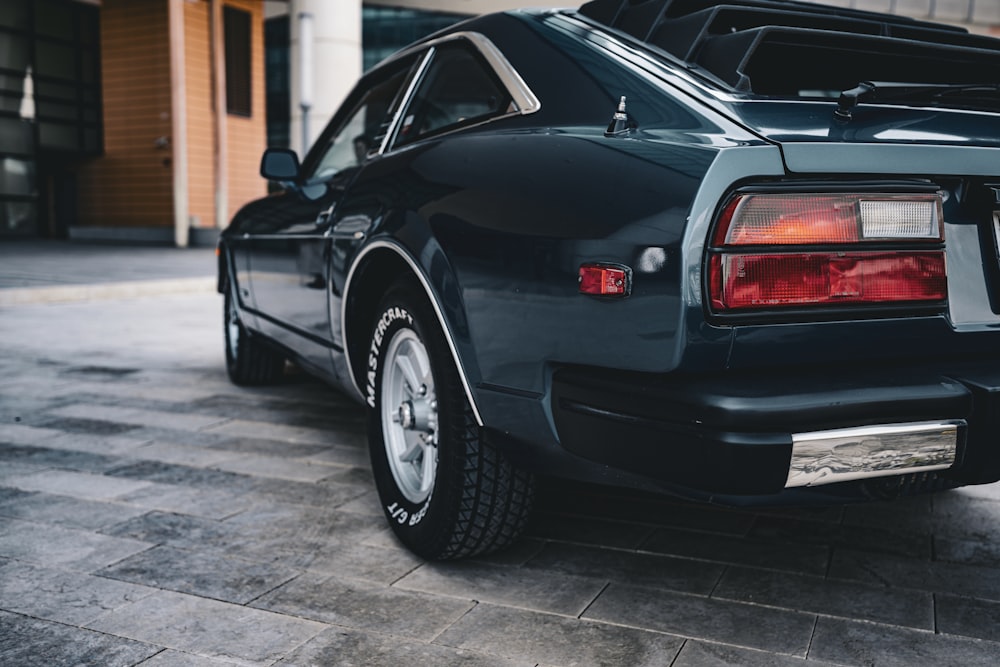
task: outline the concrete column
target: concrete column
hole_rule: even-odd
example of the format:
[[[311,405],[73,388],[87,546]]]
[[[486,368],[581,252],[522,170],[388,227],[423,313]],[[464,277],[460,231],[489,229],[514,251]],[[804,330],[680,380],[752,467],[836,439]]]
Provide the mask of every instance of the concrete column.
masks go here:
[[[228,185],[229,181],[228,166],[228,145],[225,52],[222,0],[210,0],[210,17],[212,76],[214,120],[214,188],[215,192],[214,209],[214,226],[220,230],[229,223],[228,198]]]
[[[184,0],[169,0],[168,11],[170,54],[170,73],[172,93],[171,106],[172,140],[171,139],[172,161],[174,236],[175,245],[179,247],[187,247],[190,233],[189,210],[186,93],[185,64],[184,15]]]
[[[289,4],[291,40],[291,117],[290,138],[292,146],[302,158],[308,148],[302,146],[303,112],[300,104],[303,87],[302,72],[312,73],[312,85],[304,88],[311,96],[308,114],[308,132],[310,145],[320,133],[361,74],[362,64],[361,24],[362,20],[361,0],[292,0]],[[312,53],[312,66],[303,68],[301,61],[303,51],[300,41],[300,23],[299,16],[304,13],[311,15],[313,41],[312,48],[305,51]]]

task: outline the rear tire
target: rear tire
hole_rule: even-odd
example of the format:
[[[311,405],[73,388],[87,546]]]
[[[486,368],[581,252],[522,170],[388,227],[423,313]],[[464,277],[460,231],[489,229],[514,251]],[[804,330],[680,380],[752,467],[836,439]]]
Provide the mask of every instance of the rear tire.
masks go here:
[[[522,533],[530,513],[534,495],[534,476],[513,467],[477,424],[448,347],[432,311],[423,295],[404,283],[395,284],[381,303],[373,324],[367,372],[366,395],[369,405],[369,443],[374,477],[385,515],[397,537],[413,552],[427,559],[454,559],[492,552],[511,544]]]
[[[250,335],[241,321],[231,288],[226,286],[224,302],[224,326],[226,361],[227,372],[232,382],[239,385],[262,385],[275,383],[282,375],[285,361],[284,357]]]

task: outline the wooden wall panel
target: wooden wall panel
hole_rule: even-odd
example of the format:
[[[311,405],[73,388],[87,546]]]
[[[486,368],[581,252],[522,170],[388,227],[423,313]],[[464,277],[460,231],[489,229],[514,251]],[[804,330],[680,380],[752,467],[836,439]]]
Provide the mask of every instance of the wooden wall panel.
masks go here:
[[[104,0],[101,6],[102,69],[105,154],[82,165],[80,172],[80,221],[82,225],[109,227],[173,227],[172,143],[168,0]],[[212,74],[211,9],[208,0],[188,0],[184,4],[184,66],[187,125],[188,214],[197,227],[215,227],[215,156],[216,132]],[[246,202],[266,194],[266,183],[258,174],[259,161],[266,143],[263,20],[263,0],[225,0],[224,4],[252,13],[252,116],[226,115],[226,134],[228,194],[228,219]],[[163,148],[156,145],[161,138],[168,143]]]
[[[185,3],[185,71],[188,151],[188,186],[189,216],[194,227],[214,227],[215,149],[215,137],[212,74],[210,5],[206,0]]]
[[[233,115],[227,116],[227,161],[229,182],[228,193],[228,211],[230,218],[243,204],[266,194],[266,181],[259,176],[260,158],[266,146],[263,4],[260,0],[229,0],[224,4],[252,13],[252,112],[249,118]]]
[[[79,224],[94,226],[155,227],[172,225],[172,179],[170,147],[157,148],[157,138],[170,139],[171,94],[170,90],[167,0],[103,0],[100,11],[105,155],[83,164],[79,174]]]

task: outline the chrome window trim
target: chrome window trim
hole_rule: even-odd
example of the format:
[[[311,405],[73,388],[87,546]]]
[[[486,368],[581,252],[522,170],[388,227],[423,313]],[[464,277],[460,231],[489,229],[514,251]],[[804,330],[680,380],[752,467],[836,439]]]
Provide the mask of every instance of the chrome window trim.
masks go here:
[[[541,102],[498,48],[486,37],[479,32],[459,32],[450,37],[462,38],[466,39],[474,45],[486,60],[511,95],[520,115],[526,115],[537,112],[541,107]]]
[[[430,302],[445,338],[463,387],[478,426],[485,426],[455,342],[440,305],[429,281],[414,258],[400,244],[384,239],[380,239],[372,242],[363,248],[354,259],[346,276],[341,299],[341,337],[346,365],[349,372],[351,384],[364,403],[366,395],[359,385],[353,368],[347,331],[347,303],[356,269],[366,255],[377,249],[383,248],[394,252],[405,261],[420,283]]]
[[[397,129],[402,120],[404,111],[410,103],[432,59],[436,49],[431,46],[425,53],[415,70],[397,107],[377,153],[379,156],[387,151],[394,140]]]
[[[438,46],[460,40],[468,41],[482,57],[511,97],[515,110],[487,118],[480,122],[445,131],[433,136],[438,137],[451,132],[478,126],[508,117],[533,114],[541,109],[541,102],[516,70],[489,38],[480,33],[472,31],[462,31],[440,37],[403,50],[380,63],[379,67],[425,49],[427,52],[418,72],[413,78],[397,111],[398,118],[394,118],[392,132],[387,134],[389,141],[384,140],[379,154],[388,153],[395,149],[393,145],[396,130],[404,112],[409,106]],[[412,143],[400,148],[407,148],[422,140],[418,139]]]

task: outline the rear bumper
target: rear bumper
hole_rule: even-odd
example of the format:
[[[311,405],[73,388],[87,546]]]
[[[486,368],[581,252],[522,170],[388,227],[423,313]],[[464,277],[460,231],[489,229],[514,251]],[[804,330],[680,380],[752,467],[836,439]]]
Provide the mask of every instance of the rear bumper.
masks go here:
[[[633,472],[667,485],[704,494],[733,495],[775,495],[790,489],[874,478],[929,473],[946,479],[949,486],[1000,480],[1000,361],[942,368],[884,368],[859,371],[820,369],[785,374],[733,373],[710,376],[655,376],[576,368],[562,368],[553,376],[552,411],[561,446],[574,454],[614,468]]]

